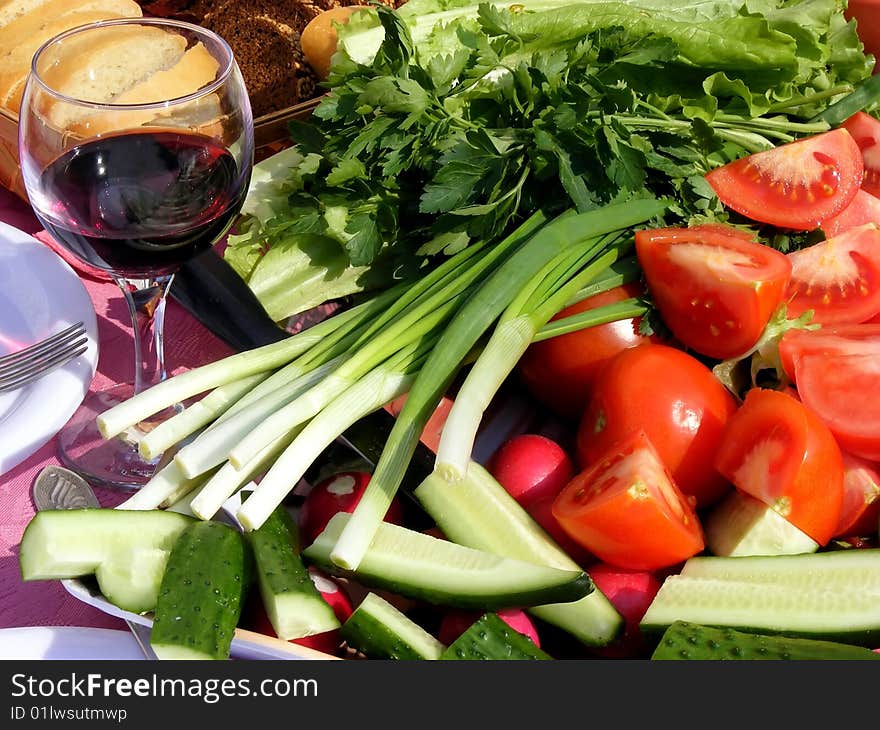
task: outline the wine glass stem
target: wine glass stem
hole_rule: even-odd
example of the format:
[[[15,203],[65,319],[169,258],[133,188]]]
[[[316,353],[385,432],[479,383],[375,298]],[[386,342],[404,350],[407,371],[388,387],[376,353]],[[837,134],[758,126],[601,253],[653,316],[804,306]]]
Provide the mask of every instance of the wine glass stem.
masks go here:
[[[166,373],[164,354],[164,320],[167,295],[173,279],[173,274],[149,279],[134,279],[118,277],[115,281],[122,291],[131,316],[134,338],[134,370],[133,389],[136,394],[165,379]]]

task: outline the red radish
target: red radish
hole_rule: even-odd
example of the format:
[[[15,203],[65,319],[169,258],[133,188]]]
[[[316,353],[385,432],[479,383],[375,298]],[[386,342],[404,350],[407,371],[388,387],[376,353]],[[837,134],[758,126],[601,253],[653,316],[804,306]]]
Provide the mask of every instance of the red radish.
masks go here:
[[[437,635],[438,640],[445,645],[451,644],[481,616],[480,612],[468,611],[457,609],[453,609],[446,612],[441,620]],[[516,608],[497,610],[497,615],[514,630],[530,638],[536,646],[540,648],[540,639],[534,623],[531,619],[522,609]]]
[[[540,499],[555,496],[575,474],[572,461],[564,449],[554,440],[538,434],[520,434],[506,441],[491,457],[487,468],[495,478],[524,508]]]
[[[308,493],[300,509],[298,521],[302,544],[307,545],[311,544],[324,528],[332,516],[339,512],[352,512],[363,494],[371,477],[370,473],[350,471],[335,474],[316,484]],[[384,519],[396,524],[403,524],[403,511],[401,501],[395,496]]]
[[[595,649],[595,653],[606,658],[630,658],[637,657],[643,653],[646,647],[646,643],[639,629],[639,623],[662,585],[660,580],[653,572],[623,569],[604,563],[595,563],[586,569],[598,589],[604,594],[623,617],[625,621],[624,632],[617,640],[608,646]]]
[[[527,511],[530,515],[577,564],[584,565],[594,558],[586,549],[574,541],[562,528],[552,513],[552,505],[555,497],[551,496],[542,498],[530,504]]]

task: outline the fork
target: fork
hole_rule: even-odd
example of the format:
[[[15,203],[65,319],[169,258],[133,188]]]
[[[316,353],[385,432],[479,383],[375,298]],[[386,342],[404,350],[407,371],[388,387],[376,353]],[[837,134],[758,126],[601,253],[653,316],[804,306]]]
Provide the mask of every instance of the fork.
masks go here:
[[[79,322],[19,351],[0,357],[0,392],[17,389],[41,377],[53,369],[66,363],[87,350],[88,340],[83,322]]]

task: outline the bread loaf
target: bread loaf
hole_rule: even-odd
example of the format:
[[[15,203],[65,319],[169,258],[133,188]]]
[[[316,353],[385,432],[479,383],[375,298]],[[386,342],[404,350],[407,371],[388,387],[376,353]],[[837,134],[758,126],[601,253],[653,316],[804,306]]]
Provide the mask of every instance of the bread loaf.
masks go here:
[[[344,6],[367,5],[369,0],[227,0],[195,0],[191,2],[164,0],[142,3],[154,13],[159,5],[173,6],[175,15],[189,19],[213,30],[223,37],[231,46],[244,78],[255,117],[262,116],[309,100],[320,94],[319,77],[304,57],[300,34],[310,22],[324,11]],[[391,7],[399,6],[402,0],[380,0]]]

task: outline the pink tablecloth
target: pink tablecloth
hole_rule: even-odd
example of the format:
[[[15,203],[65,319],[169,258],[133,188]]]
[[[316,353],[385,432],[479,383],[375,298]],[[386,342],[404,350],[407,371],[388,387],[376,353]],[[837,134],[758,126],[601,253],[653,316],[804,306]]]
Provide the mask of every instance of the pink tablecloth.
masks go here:
[[[31,483],[44,466],[58,463],[54,439],[18,466],[0,477],[0,628],[28,626],[79,626],[123,628],[122,622],[72,598],[57,581],[23,583],[19,577],[17,551],[23,530],[34,512],[30,496]],[[91,387],[99,390],[116,383],[130,381],[132,376],[131,327],[128,312],[118,288],[113,282],[83,274],[81,278],[94,304],[98,319],[99,357],[97,372]],[[210,332],[174,301],[170,299],[166,313],[166,361],[170,372],[174,373],[218,358],[231,352],[230,348]],[[31,234],[43,233],[28,205],[0,187],[0,220]],[[117,505],[126,495],[112,490],[97,489],[96,493],[104,506]]]

